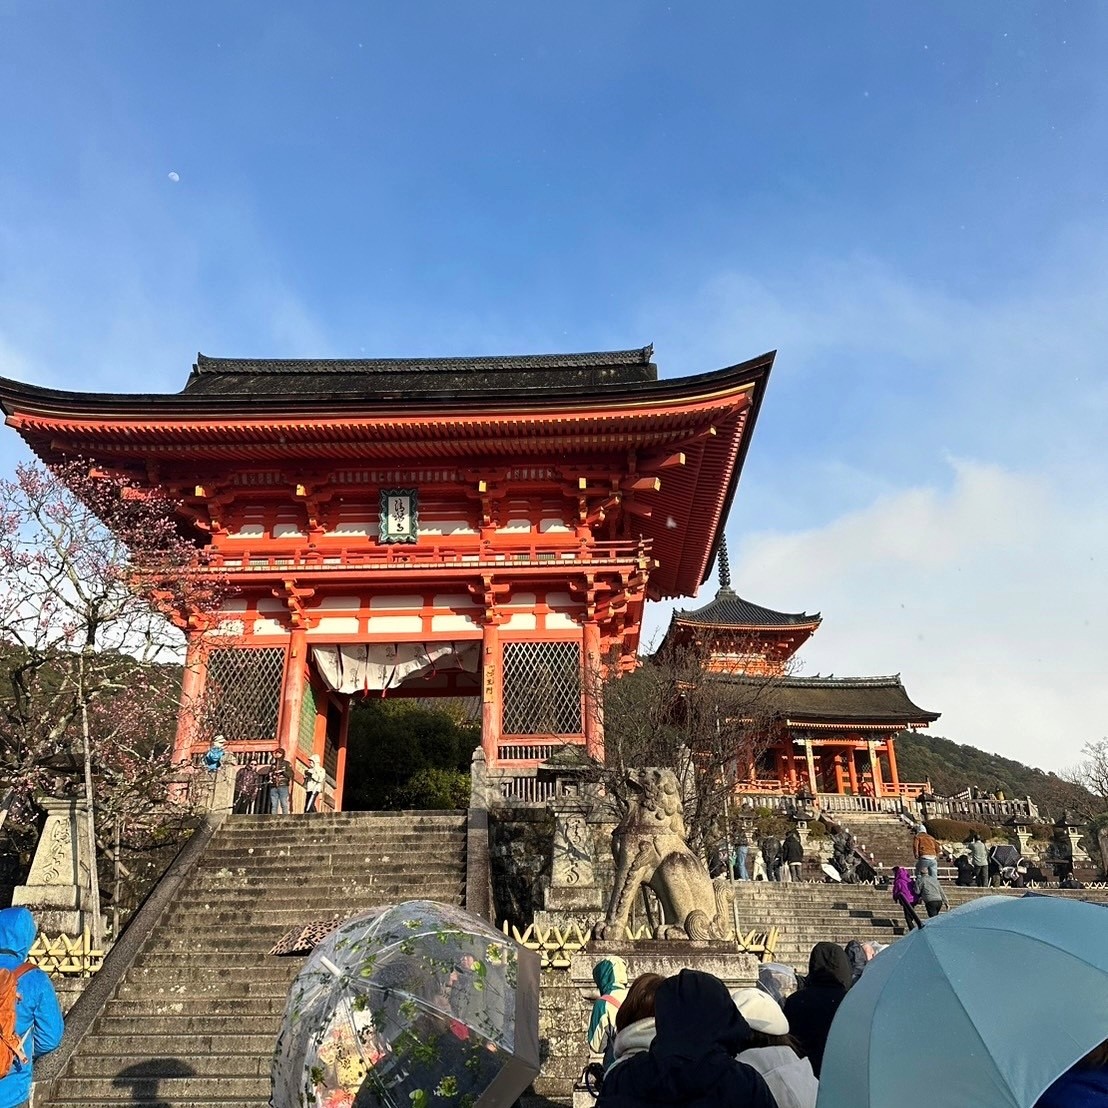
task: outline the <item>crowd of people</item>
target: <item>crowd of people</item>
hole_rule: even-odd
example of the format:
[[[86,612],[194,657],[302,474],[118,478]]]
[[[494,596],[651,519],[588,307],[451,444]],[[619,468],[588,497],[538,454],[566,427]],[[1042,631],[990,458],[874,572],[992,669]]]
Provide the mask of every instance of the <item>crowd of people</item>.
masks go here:
[[[640,1105],[749,1105],[755,1108],[814,1108],[824,1047],[835,1012],[855,977],[845,948],[823,941],[813,948],[802,989],[792,971],[781,965],[763,966],[758,986],[729,991],[715,975],[687,968],[670,978],[647,972],[629,982],[625,962],[616,956],[600,960],[593,971],[600,994],[594,1004],[589,1031],[589,1047],[604,1058],[595,1068],[593,1088],[598,1091],[597,1108],[633,1108]]]
[[[268,791],[268,809],[271,814],[289,814],[291,810],[290,791],[296,776],[292,763],[288,760],[284,749],[277,749],[271,762],[257,765],[248,763],[239,767],[235,775],[234,806],[236,812],[254,811],[264,792]],[[319,812],[326,779],[326,773],[319,754],[312,754],[302,776],[305,799],[303,813]],[[216,735],[202,760],[203,767],[210,773],[215,774],[225,765],[233,764],[233,759],[228,755],[224,736]]]
[[[756,986],[729,990],[717,976],[687,967],[671,977],[648,971],[629,981],[626,963],[614,956],[600,960],[593,970],[600,996],[595,1000],[589,1030],[589,1046],[603,1060],[592,1065],[587,1086],[596,1097],[596,1108],[649,1108],[725,1106],[743,1108],[815,1108],[829,1037],[839,1009],[870,963],[888,948],[881,944],[851,942],[847,948],[822,940],[811,949],[806,977],[781,964],[762,964]],[[1108,1043],[1103,1043],[1069,1067],[1034,1102],[1034,1108],[1108,1108]]]
[[[771,833],[755,841],[748,831],[740,829],[733,845],[723,844],[717,849],[712,868],[712,877],[727,874],[736,880],[800,881],[804,857],[804,848],[798,831],[792,827],[781,840]]]

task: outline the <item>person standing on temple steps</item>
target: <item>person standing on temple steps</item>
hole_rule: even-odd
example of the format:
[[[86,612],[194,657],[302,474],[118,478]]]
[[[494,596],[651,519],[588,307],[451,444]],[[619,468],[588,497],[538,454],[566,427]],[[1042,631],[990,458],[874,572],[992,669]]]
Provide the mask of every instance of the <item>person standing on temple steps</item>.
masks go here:
[[[318,754],[311,754],[309,765],[304,774],[304,784],[306,797],[305,802],[304,812],[309,813],[317,811],[318,802],[323,791],[326,778],[326,774]]]
[[[275,753],[274,759],[269,768],[268,776],[270,788],[270,814],[289,814],[290,810],[289,801],[289,790],[293,775],[292,767],[285,755],[285,750],[279,748]]]
[[[799,831],[794,827],[787,832],[784,839],[782,848],[783,860],[788,869],[790,878],[794,883],[802,880],[802,866],[804,858],[804,850]]]

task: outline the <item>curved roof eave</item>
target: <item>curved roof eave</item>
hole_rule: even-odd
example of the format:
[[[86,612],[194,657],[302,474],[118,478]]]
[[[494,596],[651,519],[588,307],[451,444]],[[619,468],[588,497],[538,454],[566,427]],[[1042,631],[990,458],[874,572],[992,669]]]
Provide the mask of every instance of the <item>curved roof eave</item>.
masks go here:
[[[601,403],[607,406],[629,406],[652,402],[692,402],[754,384],[753,404],[757,405],[776,352],[770,352],[722,369],[685,377],[619,383],[600,388],[586,384],[560,385],[555,388],[534,387],[507,394],[504,389],[395,391],[367,388],[364,395],[321,390],[311,394],[289,394],[286,390],[233,396],[187,393],[99,393],[49,388],[0,377],[0,407],[7,416],[19,412],[57,418],[112,418],[176,416],[184,420],[273,415],[284,410],[291,415],[320,411],[352,413],[363,410],[369,417],[405,409],[412,412],[469,409],[497,412],[589,407]]]

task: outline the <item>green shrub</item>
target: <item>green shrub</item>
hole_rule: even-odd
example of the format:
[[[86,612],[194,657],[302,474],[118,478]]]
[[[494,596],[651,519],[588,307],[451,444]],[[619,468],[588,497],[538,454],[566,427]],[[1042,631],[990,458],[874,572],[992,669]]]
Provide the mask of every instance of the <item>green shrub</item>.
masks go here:
[[[992,827],[981,823],[939,818],[927,820],[926,826],[931,835],[942,842],[951,843],[963,843],[975,834],[979,834],[983,840],[995,839],[1008,837],[1004,829]]]
[[[468,808],[470,796],[470,775],[459,771],[436,768],[425,768],[417,771],[400,789],[398,798],[403,808],[418,809],[455,810]]]
[[[755,836],[760,839],[769,835],[783,840],[784,836],[795,824],[790,818],[784,815],[776,808],[761,807],[755,809],[753,813]]]

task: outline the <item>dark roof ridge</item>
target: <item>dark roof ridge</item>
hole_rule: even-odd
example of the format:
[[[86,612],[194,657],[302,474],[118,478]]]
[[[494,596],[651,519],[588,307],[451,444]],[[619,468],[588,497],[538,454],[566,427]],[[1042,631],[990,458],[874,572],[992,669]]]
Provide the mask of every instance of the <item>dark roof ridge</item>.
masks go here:
[[[348,359],[314,358],[285,359],[279,358],[228,358],[212,357],[199,352],[192,371],[196,374],[301,374],[308,373],[331,374],[406,372],[414,370],[447,372],[471,369],[484,371],[611,366],[620,365],[649,365],[653,354],[653,343],[639,348],[625,350],[551,354],[498,355],[460,357],[425,357]]]
[[[673,620],[699,626],[736,626],[777,627],[816,624],[821,622],[821,613],[789,613],[776,611],[747,600],[727,585],[719,588],[714,599],[697,609],[676,609],[673,614]]]
[[[825,687],[829,688],[846,686],[857,687],[879,687],[902,686],[901,675],[897,673],[892,675],[857,677],[846,677],[789,675],[780,680],[785,683],[800,685],[807,687]]]

